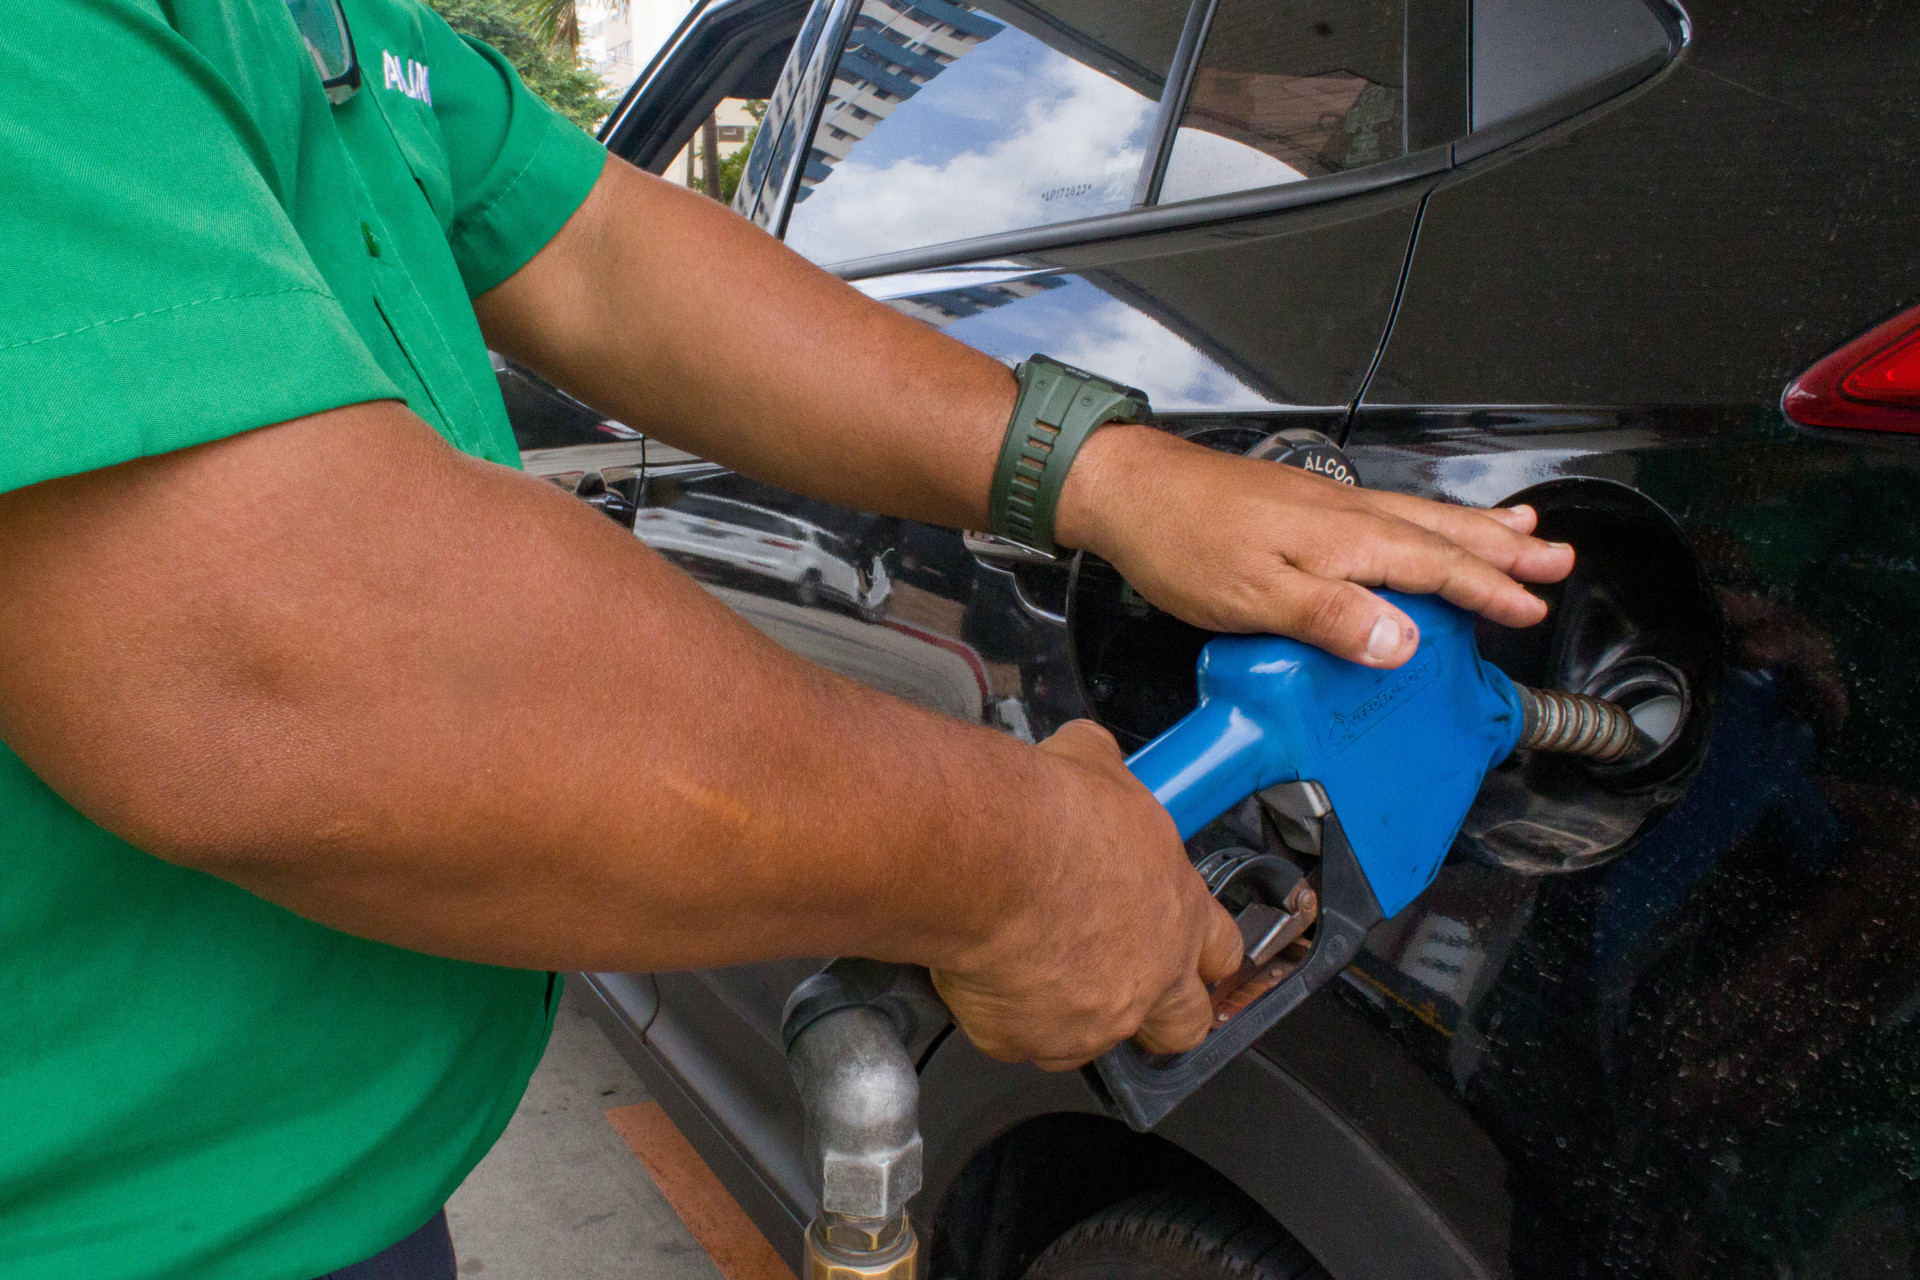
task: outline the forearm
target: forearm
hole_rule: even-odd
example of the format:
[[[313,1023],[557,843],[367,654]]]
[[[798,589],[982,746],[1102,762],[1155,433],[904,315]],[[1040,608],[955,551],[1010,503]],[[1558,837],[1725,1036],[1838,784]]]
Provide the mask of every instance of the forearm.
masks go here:
[[[1016,391],[1009,371],[997,362],[859,293],[715,203],[613,160],[586,204],[533,262],[475,303],[491,344],[636,429],[779,486],[845,505],[956,527],[985,525],[988,486]]]
[[[457,456],[398,405],[363,406],[0,498],[0,737],[85,814],[157,855],[208,870],[326,924],[422,950],[506,964],[558,968],[674,968],[840,950],[931,963],[978,943],[1020,880],[1010,838],[1047,788],[1071,787],[1042,752],[879,696],[789,656],[607,520],[536,480]]]

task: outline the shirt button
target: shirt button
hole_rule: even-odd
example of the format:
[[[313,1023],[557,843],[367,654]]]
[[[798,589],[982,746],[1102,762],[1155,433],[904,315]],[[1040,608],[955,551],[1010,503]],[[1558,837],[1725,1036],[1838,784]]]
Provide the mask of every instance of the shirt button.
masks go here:
[[[371,257],[378,258],[382,255],[379,242],[373,230],[369,224],[362,222],[361,227],[367,250]]]

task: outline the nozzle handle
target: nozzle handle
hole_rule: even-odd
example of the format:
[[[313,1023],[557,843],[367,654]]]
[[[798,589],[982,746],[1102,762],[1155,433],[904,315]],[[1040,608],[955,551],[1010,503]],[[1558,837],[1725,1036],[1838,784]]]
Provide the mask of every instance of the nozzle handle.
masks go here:
[[[1219,815],[1253,793],[1278,783],[1297,780],[1297,768],[1291,764],[1292,753],[1277,726],[1262,726],[1239,709],[1216,699],[1206,702],[1127,759],[1127,767],[1172,815],[1182,839],[1188,839]]]

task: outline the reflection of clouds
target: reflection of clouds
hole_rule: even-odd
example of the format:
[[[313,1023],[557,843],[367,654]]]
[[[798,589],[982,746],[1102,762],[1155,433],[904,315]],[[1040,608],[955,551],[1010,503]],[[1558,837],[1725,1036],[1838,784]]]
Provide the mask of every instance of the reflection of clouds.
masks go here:
[[[1427,486],[1440,498],[1470,506],[1492,506],[1533,485],[1568,476],[1595,476],[1631,484],[1635,481],[1635,464],[1630,452],[1617,451],[1618,439],[1598,436],[1552,439],[1517,433],[1496,442],[1470,442],[1452,438],[1417,444],[1371,444],[1363,436],[1348,445],[1359,471],[1370,478],[1392,476],[1402,483]]]
[[[792,211],[787,241],[815,261],[832,262],[1124,209],[1130,201],[1154,105],[1127,87],[1009,28],[954,64],[896,109]]]
[[[1178,131],[1161,189],[1160,202],[1167,203],[1294,182],[1304,179],[1304,174],[1274,157],[1250,145],[1202,129],[1183,127]]]
[[[1065,285],[952,323],[944,332],[998,358],[1015,362],[1037,352],[1147,391],[1156,412],[1247,411],[1280,407],[1240,381],[1209,357],[1149,315],[1105,293],[1084,279],[1068,276]]]
[[[1433,471],[1434,487],[1441,496],[1472,505],[1486,505],[1539,483],[1588,470],[1575,464],[1595,451],[1581,448],[1543,448],[1529,451],[1468,454],[1437,459]]]

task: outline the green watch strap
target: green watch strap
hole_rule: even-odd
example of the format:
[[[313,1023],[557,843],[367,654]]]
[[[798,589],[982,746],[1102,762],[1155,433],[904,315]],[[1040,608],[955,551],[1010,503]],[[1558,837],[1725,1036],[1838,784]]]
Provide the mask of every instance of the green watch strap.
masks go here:
[[[1112,421],[1138,419],[1150,412],[1146,394],[1035,353],[1014,370],[1020,388],[993,479],[989,510],[991,532],[1049,555],[1057,553],[1053,538],[1054,517],[1068,471],[1085,440],[1099,427]]]

